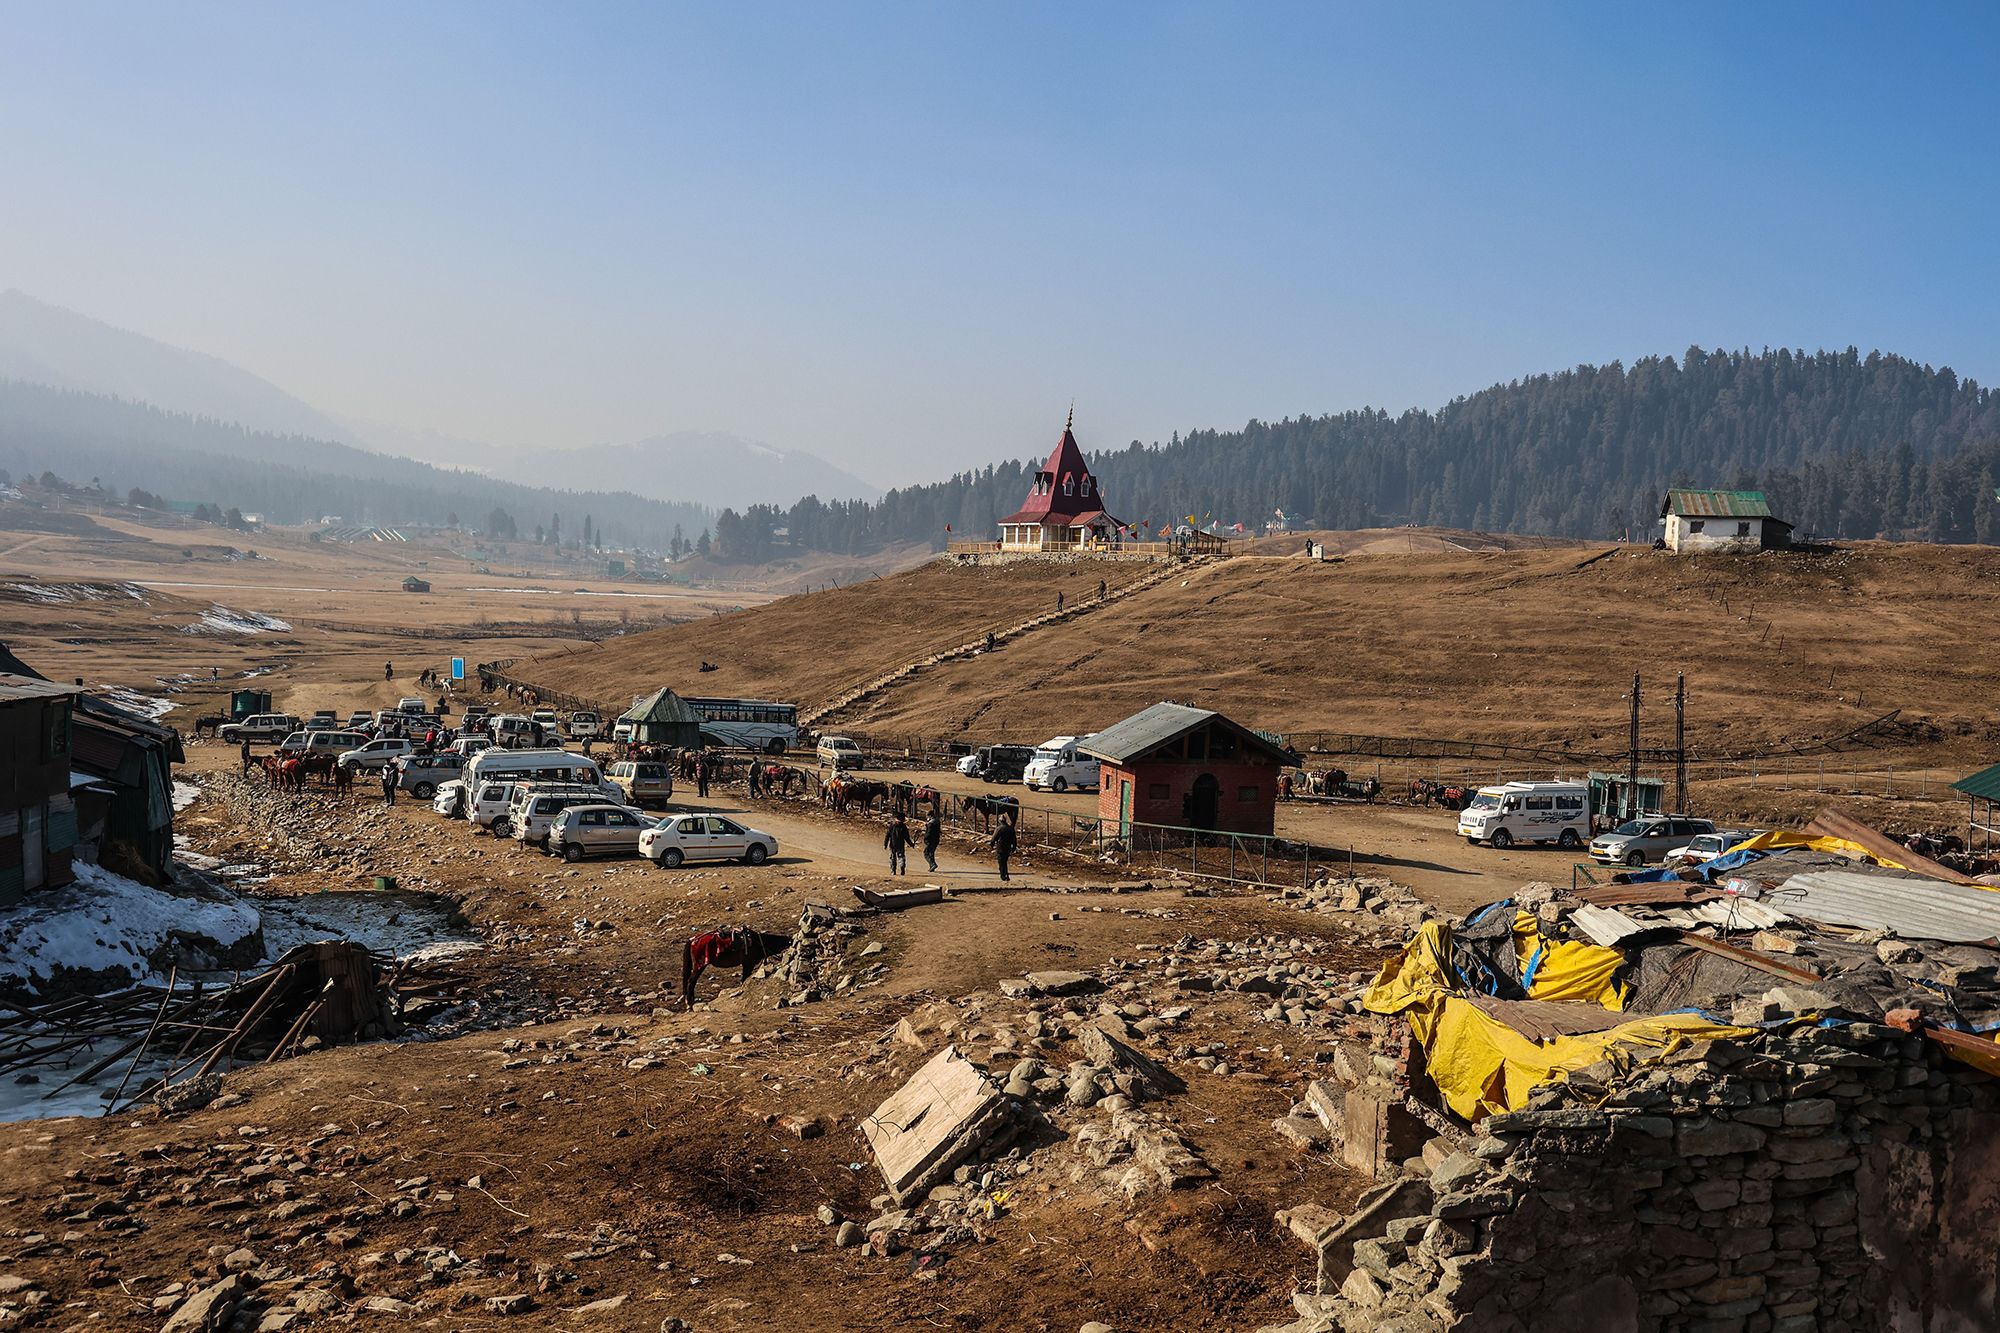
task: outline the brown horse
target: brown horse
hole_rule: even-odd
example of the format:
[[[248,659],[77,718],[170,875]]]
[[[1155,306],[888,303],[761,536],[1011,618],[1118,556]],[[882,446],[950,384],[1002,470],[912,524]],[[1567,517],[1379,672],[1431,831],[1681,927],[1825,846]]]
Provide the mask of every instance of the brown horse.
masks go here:
[[[877,801],[888,801],[892,791],[887,783],[842,776],[829,781],[823,791],[823,798],[838,814],[846,814],[850,806],[857,805],[864,812],[872,812]]]
[[[322,786],[331,785],[334,781],[337,769],[336,756],[328,752],[309,755],[302,761],[302,778],[319,777]]]
[[[680,987],[684,1008],[692,1008],[696,985],[703,971],[711,966],[740,967],[743,981],[747,983],[754,968],[763,961],[782,953],[793,944],[790,936],[739,926],[726,926],[700,932],[684,941]]]
[[[796,767],[774,763],[761,766],[760,775],[763,790],[768,794],[792,795],[795,788],[801,792],[812,791],[817,781],[816,776]]]

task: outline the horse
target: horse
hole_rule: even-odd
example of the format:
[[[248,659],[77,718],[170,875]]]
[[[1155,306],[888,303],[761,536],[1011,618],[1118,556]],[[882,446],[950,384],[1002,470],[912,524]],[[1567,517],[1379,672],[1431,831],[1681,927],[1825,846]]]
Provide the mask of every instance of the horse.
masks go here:
[[[684,1007],[692,1009],[696,985],[703,971],[712,966],[740,966],[743,982],[747,983],[754,968],[766,959],[779,955],[791,946],[793,937],[742,926],[726,926],[700,932],[688,938],[683,945],[680,992]]]
[[[223,714],[198,715],[194,724],[194,738],[201,739],[207,735],[219,734],[219,729],[229,721],[228,716]]]
[[[279,777],[281,788],[290,791],[303,792],[305,788],[305,762],[297,758],[286,758],[279,766]]]
[[[349,793],[353,782],[354,772],[353,767],[332,763],[331,768],[332,783],[336,794],[343,797]]]
[[[887,801],[892,793],[889,785],[884,782],[841,776],[828,782],[822,796],[837,814],[846,814],[850,805],[857,805],[865,812],[871,812],[877,800]]]
[[[942,799],[937,791],[928,785],[919,786],[907,780],[896,783],[889,790],[891,811],[898,816],[913,816],[919,807],[928,802],[942,814],[943,806]]]
[[[308,756],[302,761],[302,779],[318,776],[322,786],[332,785],[338,768],[335,755],[329,752],[322,752]]]
[[[958,809],[962,817],[978,826],[982,832],[991,832],[995,816],[1005,815],[1011,818],[1018,828],[1020,820],[1020,804],[1019,799],[1011,796],[976,795],[958,797]]]
[[[760,773],[763,789],[767,794],[791,795],[795,786],[802,792],[810,790],[815,779],[803,769],[774,763],[763,766]]]

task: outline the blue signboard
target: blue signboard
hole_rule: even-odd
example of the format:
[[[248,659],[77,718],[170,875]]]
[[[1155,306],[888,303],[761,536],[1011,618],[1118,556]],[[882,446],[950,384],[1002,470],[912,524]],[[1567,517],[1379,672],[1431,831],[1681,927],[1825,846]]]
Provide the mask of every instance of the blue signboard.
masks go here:
[[[465,665],[463,657],[452,657],[451,662],[451,678],[455,681],[461,681],[465,679]]]

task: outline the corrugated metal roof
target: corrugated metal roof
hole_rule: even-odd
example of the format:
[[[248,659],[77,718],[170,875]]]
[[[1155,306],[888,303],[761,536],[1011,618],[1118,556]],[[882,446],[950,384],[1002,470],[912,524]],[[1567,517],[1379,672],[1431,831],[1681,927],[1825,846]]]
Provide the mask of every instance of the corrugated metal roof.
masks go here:
[[[2000,764],[1996,764],[1951,784],[1953,789],[1968,795],[1993,800],[2000,800]]]
[[[1793,875],[1768,895],[1765,900],[1794,915],[1834,924],[1893,931],[1902,937],[1966,943],[2000,940],[2000,891],[1950,884],[1941,881],[1824,869]]]
[[[7,673],[0,673],[0,702],[61,697],[79,693],[74,687],[55,684],[45,680]]]
[[[1569,919],[1571,927],[1593,943],[1602,946],[1612,946],[1626,937],[1662,928],[1659,923],[1646,924],[1614,909],[1585,904],[1574,909]]]
[[[1289,762],[1290,757],[1283,749],[1256,733],[1213,711],[1163,701],[1125,719],[1079,743],[1078,748],[1081,752],[1115,763],[1121,763],[1146,753],[1212,720],[1216,720],[1237,733],[1251,749],[1263,751],[1280,762]]]
[[[1667,491],[1662,510],[1663,517],[1669,514],[1697,517],[1735,517],[1740,518],[1773,517],[1764,492],[1753,490],[1709,490],[1676,488]]]

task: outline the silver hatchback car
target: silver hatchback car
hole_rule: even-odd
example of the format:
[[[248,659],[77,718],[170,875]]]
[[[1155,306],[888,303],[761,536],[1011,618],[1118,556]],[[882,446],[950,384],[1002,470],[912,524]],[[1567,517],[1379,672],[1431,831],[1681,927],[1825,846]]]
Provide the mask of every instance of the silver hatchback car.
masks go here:
[[[627,807],[609,804],[575,805],[561,812],[552,823],[548,836],[548,850],[570,862],[580,861],[591,856],[629,856],[638,853],[641,835],[653,826],[655,820]]]
[[[1594,861],[1636,867],[1661,859],[1670,851],[1685,845],[1696,836],[1715,833],[1716,828],[1712,821],[1676,815],[1643,815],[1619,825],[1608,833],[1597,836],[1590,844],[1590,856]]]

